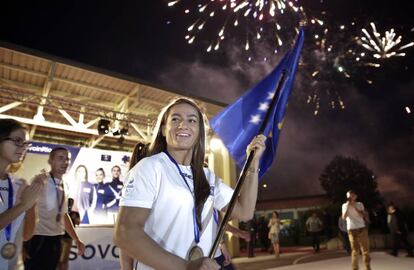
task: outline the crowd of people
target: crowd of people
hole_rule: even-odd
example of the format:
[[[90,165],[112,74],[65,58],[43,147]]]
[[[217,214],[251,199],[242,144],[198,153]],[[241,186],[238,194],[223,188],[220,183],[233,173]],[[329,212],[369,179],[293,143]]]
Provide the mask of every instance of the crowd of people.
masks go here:
[[[49,171],[33,172],[33,178],[29,181],[20,178],[11,171],[11,165],[21,162],[30,143],[26,128],[16,120],[0,118],[0,269],[16,269],[20,253],[26,270],[44,270],[67,269],[70,249],[74,243],[80,256],[85,252],[85,245],[74,228],[81,223],[88,223],[92,216],[101,215],[107,217],[112,213],[118,215],[114,228],[114,242],[120,249],[120,261],[123,270],[141,269],[234,269],[224,241],[211,259],[208,255],[213,244],[220,221],[220,213],[226,211],[234,191],[205,166],[206,117],[194,101],[184,98],[178,98],[163,109],[160,113],[154,133],[154,139],[148,144],[137,144],[131,157],[129,170],[126,174],[125,180],[121,182],[121,168],[117,166],[112,167],[112,181],[104,184],[105,172],[101,167],[95,172],[96,184],[89,183],[87,168],[80,164],[74,172],[79,184],[75,198],[69,198],[63,178],[70,164],[70,153],[65,147],[56,147],[50,153],[48,159]],[[274,211],[268,221],[263,217],[253,220],[257,196],[259,163],[265,148],[265,136],[257,135],[248,146],[245,153],[254,153],[251,165],[246,170],[246,182],[236,199],[231,218],[241,221],[251,221],[246,231],[227,225],[225,229],[249,243],[249,257],[254,256],[255,240],[261,241],[263,249],[273,252],[276,258],[280,257],[281,220],[278,212]],[[366,270],[370,270],[370,263],[367,215],[363,204],[357,200],[356,192],[350,191],[346,194],[347,201],[342,205],[342,212],[338,222],[345,249],[351,254],[352,268],[358,270],[358,257],[361,250]],[[412,250],[407,238],[406,222],[396,206],[391,203],[388,208],[388,223],[393,241],[392,256],[398,256],[399,245],[404,243],[408,256],[412,256]],[[320,252],[320,233],[325,226],[315,211],[305,222],[306,229],[312,239],[312,245],[315,252]]]

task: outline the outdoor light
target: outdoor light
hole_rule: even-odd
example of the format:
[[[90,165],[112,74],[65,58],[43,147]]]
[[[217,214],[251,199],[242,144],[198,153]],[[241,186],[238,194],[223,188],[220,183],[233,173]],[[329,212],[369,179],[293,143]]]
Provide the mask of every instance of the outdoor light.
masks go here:
[[[220,149],[223,145],[223,144],[220,139],[213,137],[210,141],[210,149],[211,147],[212,151],[216,151]]]
[[[109,133],[109,130],[110,120],[106,119],[100,119],[98,122],[98,134],[100,135],[104,135]]]

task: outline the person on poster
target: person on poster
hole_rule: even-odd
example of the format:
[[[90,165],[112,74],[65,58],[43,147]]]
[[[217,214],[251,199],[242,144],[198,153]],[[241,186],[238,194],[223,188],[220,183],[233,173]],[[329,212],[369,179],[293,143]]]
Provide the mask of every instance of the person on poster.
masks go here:
[[[107,224],[112,222],[108,218],[108,203],[112,201],[115,197],[108,183],[104,183],[105,176],[105,172],[103,168],[98,168],[95,173],[97,183],[94,185],[95,193],[95,198],[93,214],[93,219],[91,222],[94,224]]]
[[[149,154],[131,169],[126,178],[126,186],[123,191],[120,203],[120,208],[115,228],[114,243],[139,262],[137,269],[219,269],[218,263],[202,255],[209,252],[215,237],[214,231],[213,209],[224,211],[231,198],[233,190],[212,173],[208,168],[204,168],[206,130],[205,129],[205,117],[196,103],[189,99],[183,98],[178,98],[163,109],[159,116],[152,143],[149,148]],[[253,217],[258,189],[258,173],[259,161],[265,148],[266,136],[260,135],[254,138],[247,148],[247,152],[255,149],[253,160],[247,171],[245,186],[242,188],[232,213],[232,217],[247,221]],[[192,253],[203,257],[195,260],[189,260]]]
[[[75,170],[75,182],[77,183],[78,187],[75,200],[75,205],[74,209],[78,211],[80,216],[81,224],[89,224],[90,220],[89,215],[90,217],[89,211],[94,208],[93,205],[95,193],[95,186],[88,181],[88,171],[86,165],[79,165]]]
[[[112,192],[114,196],[112,200],[108,202],[108,212],[117,214],[119,207],[119,203],[121,192],[123,187],[123,183],[120,179],[121,175],[121,170],[120,166],[116,165],[114,166],[113,166],[111,170],[112,176],[112,180],[113,181],[109,182],[109,187]]]
[[[36,215],[34,206],[41,193],[48,176],[44,173],[39,174],[34,177],[30,186],[22,179],[10,173],[9,169],[11,165],[22,161],[24,157],[29,144],[27,140],[28,134],[26,129],[17,121],[10,119],[0,119],[0,269],[8,270],[12,270],[16,269],[21,252],[23,240],[27,240],[32,236],[35,225]]]
[[[30,240],[25,242],[24,246],[27,256],[24,261],[25,270],[56,270],[59,261],[61,250],[61,238],[66,230],[70,236],[75,242],[78,250],[78,255],[82,255],[85,249],[85,245],[79,238],[68,214],[67,201],[68,197],[66,189],[63,183],[63,175],[65,174],[70,162],[70,153],[66,148],[60,147],[56,147],[50,152],[48,162],[51,168],[48,179],[36,206],[36,210],[39,216],[34,235]]]

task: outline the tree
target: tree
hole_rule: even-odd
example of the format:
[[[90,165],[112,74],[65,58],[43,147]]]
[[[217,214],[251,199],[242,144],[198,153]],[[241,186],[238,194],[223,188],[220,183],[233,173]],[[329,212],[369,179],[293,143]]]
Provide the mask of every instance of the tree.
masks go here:
[[[346,199],[346,192],[349,190],[353,190],[358,195],[359,201],[363,202],[366,208],[371,209],[379,202],[382,200],[378,190],[377,189],[377,182],[374,173],[361,161],[357,158],[346,157],[342,156],[336,156],[324,169],[319,178],[321,185],[333,202],[338,204],[343,203]]]

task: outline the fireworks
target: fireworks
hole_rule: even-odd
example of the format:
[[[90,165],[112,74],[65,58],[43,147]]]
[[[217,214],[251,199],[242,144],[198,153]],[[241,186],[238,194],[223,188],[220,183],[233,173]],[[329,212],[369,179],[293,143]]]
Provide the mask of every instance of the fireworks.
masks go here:
[[[302,55],[302,71],[307,86],[303,93],[305,94],[306,102],[314,106],[313,114],[318,116],[323,106],[333,110],[338,109],[345,109],[345,103],[342,97],[343,92],[347,90],[342,87],[342,82],[344,82],[352,77],[350,70],[352,55],[355,53],[352,47],[354,43],[354,36],[350,35],[351,30],[351,26],[341,25],[334,25],[332,24],[328,26],[325,20],[316,17],[309,20],[307,26],[308,41],[305,47],[304,53]]]
[[[408,48],[414,46],[414,42],[402,45],[402,35],[397,36],[393,28],[385,32],[384,36],[381,36],[379,32],[377,31],[376,26],[372,21],[370,24],[372,31],[371,35],[364,27],[362,30],[362,36],[358,40],[358,44],[360,44],[364,49],[368,51],[368,56],[372,56],[373,61],[369,61],[367,65],[374,67],[379,67],[382,65],[376,60],[387,59],[393,57],[402,57],[407,54],[403,51]],[[355,59],[358,61],[360,59]]]
[[[185,37],[188,44],[194,44],[198,39],[200,43],[204,43],[206,52],[211,52],[219,50],[225,40],[230,39],[235,40],[239,47],[247,53],[252,51],[256,44],[263,42],[271,45],[273,53],[277,53],[279,49],[284,43],[284,37],[283,30],[293,24],[296,28],[299,24],[299,19],[289,24],[281,23],[284,14],[303,14],[303,9],[296,4],[296,1],[278,0],[214,0],[196,1],[177,0],[168,2],[168,7],[173,7],[179,5],[184,8],[184,13],[194,20],[187,28],[187,33]],[[291,20],[294,16],[290,16],[287,20]],[[246,59],[251,60],[251,55]],[[205,43],[206,39],[210,42]],[[293,39],[294,36],[288,37]]]

